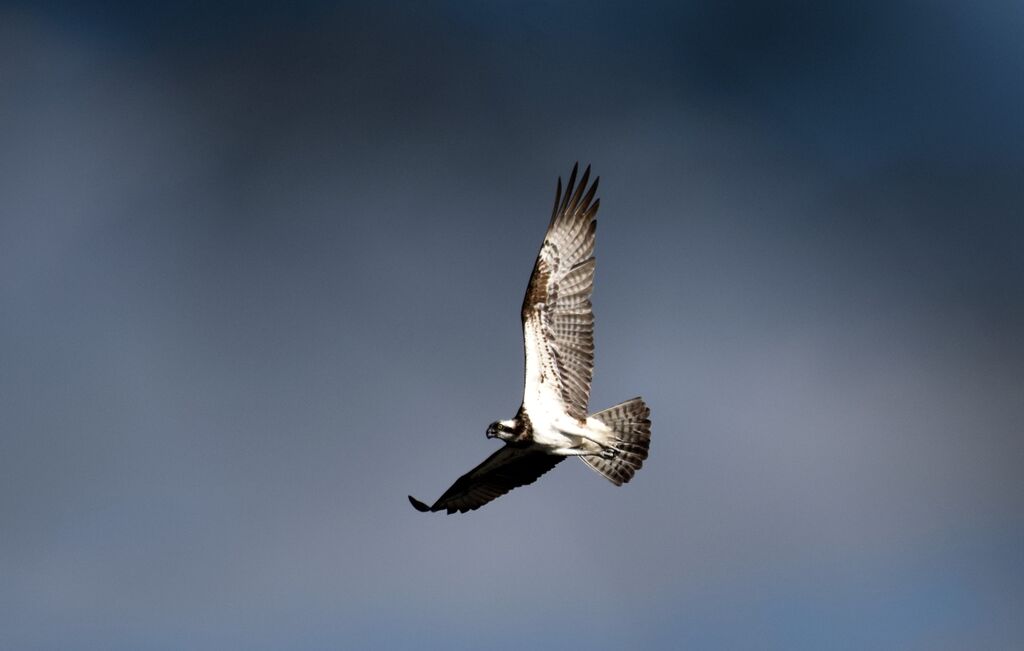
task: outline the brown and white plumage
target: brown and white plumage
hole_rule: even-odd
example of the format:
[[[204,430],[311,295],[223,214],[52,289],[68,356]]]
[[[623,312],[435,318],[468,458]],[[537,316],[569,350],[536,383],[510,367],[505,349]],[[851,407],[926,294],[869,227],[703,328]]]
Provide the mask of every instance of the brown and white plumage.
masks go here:
[[[502,438],[506,445],[457,481],[430,507],[409,495],[410,502],[419,511],[465,512],[477,508],[519,486],[530,484],[568,456],[576,456],[617,486],[629,481],[648,456],[650,433],[649,409],[639,397],[587,417],[594,360],[593,317],[590,298],[593,287],[596,215],[601,201],[595,198],[598,180],[588,187],[590,166],[576,185],[578,166],[574,166],[563,194],[560,178],[548,230],[536,260],[521,308],[525,359],[524,400],[515,418],[492,423],[487,432],[488,438]]]
[[[595,217],[600,204],[594,197],[599,183],[597,178],[584,196],[590,173],[589,165],[579,184],[575,186],[577,167],[573,168],[564,195],[559,178],[554,207],[547,233],[534,267],[521,310],[524,338],[537,341],[535,345],[525,345],[526,385],[524,405],[533,414],[542,403],[560,403],[564,412],[577,419],[586,420],[594,358],[593,317],[590,298],[593,287],[595,264],[594,252],[596,223]]]

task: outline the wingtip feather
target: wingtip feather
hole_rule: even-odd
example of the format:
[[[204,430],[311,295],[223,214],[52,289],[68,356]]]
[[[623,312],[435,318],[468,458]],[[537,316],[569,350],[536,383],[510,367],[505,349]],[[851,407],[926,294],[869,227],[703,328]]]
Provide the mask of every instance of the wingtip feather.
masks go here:
[[[408,498],[410,502],[415,509],[420,512],[426,512],[430,511],[430,507],[410,495],[409,494]]]
[[[591,168],[588,164],[583,175],[570,200],[568,205],[574,213],[580,205],[581,199],[588,186]]]
[[[574,165],[565,189],[561,204],[558,211],[560,213],[565,213],[565,212],[570,204],[570,201],[574,192],[578,170],[578,160]]]
[[[549,223],[549,230],[555,222],[558,216],[562,193],[562,180],[559,175],[558,179],[554,204],[551,217]]]

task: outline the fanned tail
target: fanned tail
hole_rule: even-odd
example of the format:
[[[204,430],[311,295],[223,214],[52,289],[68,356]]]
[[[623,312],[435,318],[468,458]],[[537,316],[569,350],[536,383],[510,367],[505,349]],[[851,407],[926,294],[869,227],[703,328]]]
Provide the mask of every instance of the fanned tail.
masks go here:
[[[609,427],[613,432],[604,435],[602,442],[619,450],[618,454],[611,459],[598,456],[579,456],[582,461],[617,486],[629,482],[648,456],[650,441],[650,410],[641,398],[637,397],[596,413],[590,416]]]

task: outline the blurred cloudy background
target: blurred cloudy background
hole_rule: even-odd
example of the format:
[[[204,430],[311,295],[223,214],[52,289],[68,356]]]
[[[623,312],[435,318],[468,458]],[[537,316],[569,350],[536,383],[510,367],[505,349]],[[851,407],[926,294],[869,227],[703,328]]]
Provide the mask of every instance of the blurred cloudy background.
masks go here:
[[[659,648],[722,649],[1018,649],[1024,647],[1024,12],[1020,2],[734,2],[663,3],[295,3],[5,3],[0,11],[0,648],[18,649]],[[408,505],[407,492],[430,501],[496,447],[483,436],[488,422],[513,415],[522,394],[519,304],[549,213],[555,182],[578,159],[601,175],[594,410],[641,393],[653,408],[653,456],[631,485],[618,490],[575,461],[469,516],[420,515]]]

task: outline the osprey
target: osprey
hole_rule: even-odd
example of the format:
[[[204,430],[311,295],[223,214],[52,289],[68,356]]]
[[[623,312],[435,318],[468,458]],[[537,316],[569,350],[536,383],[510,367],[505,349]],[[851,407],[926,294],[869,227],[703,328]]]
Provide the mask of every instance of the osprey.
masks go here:
[[[592,415],[587,414],[593,367],[593,318],[590,297],[593,288],[596,217],[600,201],[594,199],[599,178],[587,189],[590,172],[589,165],[576,187],[578,163],[573,169],[563,195],[560,177],[549,227],[534,266],[521,310],[525,350],[525,385],[522,403],[514,419],[492,422],[485,435],[503,440],[505,445],[472,470],[458,479],[431,507],[409,495],[410,503],[419,511],[465,512],[474,510],[517,487],[531,483],[569,456],[575,456],[617,486],[629,481],[648,456],[650,436],[649,409],[639,396]]]

